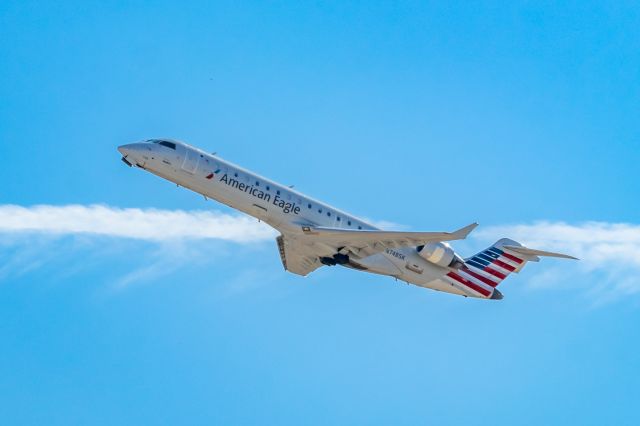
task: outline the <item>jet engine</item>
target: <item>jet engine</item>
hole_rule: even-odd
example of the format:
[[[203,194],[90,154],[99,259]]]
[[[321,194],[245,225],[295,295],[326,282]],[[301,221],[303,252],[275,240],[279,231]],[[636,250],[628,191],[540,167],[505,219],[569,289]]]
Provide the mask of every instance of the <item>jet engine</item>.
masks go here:
[[[456,263],[464,262],[447,243],[441,242],[433,242],[417,247],[417,251],[421,257],[430,262],[443,267],[455,267]]]

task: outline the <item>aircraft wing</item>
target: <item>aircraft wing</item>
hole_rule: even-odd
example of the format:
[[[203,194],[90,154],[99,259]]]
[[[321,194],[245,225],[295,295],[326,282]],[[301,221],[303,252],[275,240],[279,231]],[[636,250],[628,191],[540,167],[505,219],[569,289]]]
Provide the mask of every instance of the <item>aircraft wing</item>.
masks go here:
[[[300,275],[305,276],[322,266],[319,258],[320,254],[315,251],[312,246],[305,244],[297,239],[288,237],[284,235],[281,235],[276,239],[278,246],[282,263],[285,269],[290,272]]]
[[[388,248],[414,247],[432,242],[439,242],[463,239],[479,225],[475,223],[453,232],[410,232],[367,230],[354,230],[335,228],[302,226],[302,235],[281,235],[278,239],[278,244],[283,264],[288,271],[301,275],[306,275],[323,265],[319,258],[326,257],[332,257],[337,254],[347,255],[357,258],[364,258],[381,252]]]
[[[336,228],[316,227],[303,227],[303,232],[309,242],[314,243],[319,243],[335,247],[343,253],[347,250],[359,257],[366,257],[383,251],[387,248],[413,247],[433,242],[439,242],[464,239],[479,224],[475,223],[453,232],[411,232],[368,230],[353,230]]]

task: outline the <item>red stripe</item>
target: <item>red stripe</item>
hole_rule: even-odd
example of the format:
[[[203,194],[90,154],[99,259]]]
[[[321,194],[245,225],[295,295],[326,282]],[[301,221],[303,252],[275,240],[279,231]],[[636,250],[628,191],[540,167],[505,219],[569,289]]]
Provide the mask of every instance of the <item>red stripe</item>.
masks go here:
[[[496,259],[492,263],[504,269],[510,271],[508,272],[512,272],[516,269],[514,267],[505,263],[501,261]]]
[[[502,257],[498,259],[500,260],[508,265],[510,265],[516,268],[520,267],[520,265],[514,265],[515,262],[513,262],[503,257]]]
[[[487,266],[482,270],[488,273],[497,277],[502,280],[506,278],[506,275],[494,270]]]
[[[495,282],[471,270],[465,267],[462,270],[466,273],[472,276],[486,284],[492,287],[496,287],[498,283]]]
[[[454,279],[462,284],[487,297],[491,294],[491,292],[464,278],[452,272],[450,272],[446,275]]]
[[[523,262],[523,260],[507,253],[505,252],[503,252],[502,256],[518,264],[524,263]]]

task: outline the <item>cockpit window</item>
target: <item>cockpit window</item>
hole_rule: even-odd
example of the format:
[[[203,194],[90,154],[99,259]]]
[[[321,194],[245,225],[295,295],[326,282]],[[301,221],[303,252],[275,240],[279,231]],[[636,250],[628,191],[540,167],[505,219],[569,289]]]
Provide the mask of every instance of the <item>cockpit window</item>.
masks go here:
[[[176,150],[176,144],[172,142],[161,140],[153,139],[151,139],[147,141],[152,143],[161,145],[167,147],[171,149]]]
[[[176,150],[176,144],[172,142],[162,141],[160,141],[159,144],[160,145],[167,147],[171,149]]]

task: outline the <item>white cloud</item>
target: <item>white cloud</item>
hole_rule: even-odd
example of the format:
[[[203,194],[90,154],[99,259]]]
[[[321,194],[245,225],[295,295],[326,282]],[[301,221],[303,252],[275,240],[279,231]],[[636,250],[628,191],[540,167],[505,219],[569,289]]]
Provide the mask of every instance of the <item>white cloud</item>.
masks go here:
[[[61,206],[41,205],[30,207],[25,207],[14,205],[0,205],[0,233],[42,233],[62,235],[77,234],[90,234],[160,242],[181,239],[216,239],[242,243],[262,241],[274,238],[276,234],[272,228],[249,217],[230,215],[214,211],[192,211],[143,209],[131,208],[123,209],[101,205],[73,205]]]
[[[247,216],[231,215],[215,211],[190,211],[128,208],[124,209],[101,205],[73,205],[61,206],[41,205],[30,207],[0,204],[0,281],[19,277],[45,268],[53,271],[57,277],[82,272],[89,262],[100,264],[100,258],[112,258],[114,252],[133,250],[125,242],[146,242],[154,244],[134,258],[130,270],[112,280],[112,288],[122,289],[138,283],[149,282],[174,273],[188,265],[193,266],[203,262],[203,253],[215,253],[218,259],[229,251],[218,243],[229,242],[243,244],[275,241],[276,231],[265,224]]]
[[[377,228],[388,231],[407,231],[409,230],[407,226],[393,222],[389,221],[381,220],[374,220],[365,218],[364,221],[370,224]]]
[[[631,264],[640,268],[640,225],[597,222],[588,222],[583,224],[573,225],[560,222],[540,222],[527,225],[496,226],[479,229],[474,236],[488,239],[499,236],[507,236],[533,248],[542,248],[565,251],[582,259],[591,267],[598,268],[613,263]]]
[[[116,287],[122,288],[136,282],[153,280],[174,271],[167,269],[163,262],[165,252],[170,252],[175,263],[177,253],[184,253],[182,261],[176,263],[176,269],[191,265],[198,260],[198,250],[180,250],[183,241],[201,240],[203,244],[216,241],[246,244],[273,240],[277,232],[266,225],[246,216],[231,215],[213,211],[195,211],[140,209],[123,209],[101,205],[33,206],[0,205],[0,262],[0,280],[29,273],[43,264],[54,262],[61,251],[52,249],[55,245],[62,249],[61,237],[70,236],[76,245],[83,240],[94,241],[96,236],[113,240],[113,244],[100,244],[101,250],[116,245],[116,239],[147,241],[158,245],[157,250],[151,250],[142,265],[134,268],[116,281]],[[580,257],[580,262],[553,260],[529,267],[522,274],[531,289],[549,291],[560,288],[571,288],[601,303],[626,296],[640,294],[640,243],[640,225],[619,223],[591,222],[576,224],[557,222],[539,222],[535,223],[479,227],[464,246],[484,247],[502,237],[509,237],[530,247],[561,252]],[[377,223],[385,228],[405,228],[394,224]],[[226,249],[209,247],[204,251],[217,250],[222,255]]]

